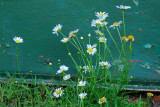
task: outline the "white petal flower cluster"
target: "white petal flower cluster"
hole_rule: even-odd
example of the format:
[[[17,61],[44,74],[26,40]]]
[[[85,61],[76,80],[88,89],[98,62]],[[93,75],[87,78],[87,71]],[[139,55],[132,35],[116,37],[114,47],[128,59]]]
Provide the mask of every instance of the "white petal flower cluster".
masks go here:
[[[58,37],[58,34],[61,30],[62,26],[63,25],[59,24],[57,26],[56,24],[56,28],[55,26],[52,31],[53,31],[52,34],[57,34]]]
[[[104,12],[95,12],[95,16],[96,15],[98,19],[94,20],[94,18],[91,23],[91,26],[95,27],[99,27],[109,24],[104,20],[108,17],[108,13]]]
[[[92,47],[90,44],[87,44],[87,53],[91,54],[89,55],[94,55],[95,54],[97,50],[96,47],[98,45],[94,44]]]
[[[58,70],[56,74],[59,74],[63,72],[68,70],[70,68],[64,65],[61,65],[59,70]]]

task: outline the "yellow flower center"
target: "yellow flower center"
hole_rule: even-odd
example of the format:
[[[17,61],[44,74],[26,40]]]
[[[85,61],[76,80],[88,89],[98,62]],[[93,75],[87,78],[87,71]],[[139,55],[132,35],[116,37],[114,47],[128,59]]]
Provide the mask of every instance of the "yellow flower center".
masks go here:
[[[121,10],[125,10],[127,8],[120,8]]]
[[[95,23],[96,26],[100,26],[102,24],[98,23]]]
[[[122,39],[123,40],[127,39],[127,37],[125,36],[123,36]]]
[[[101,16],[102,16],[105,14],[103,13],[98,14]]]
[[[60,29],[58,29],[57,32],[58,33],[62,30]]]
[[[107,100],[105,98],[101,98],[100,101],[101,102],[103,102]]]
[[[84,98],[86,96],[83,95],[80,97]]]
[[[64,72],[64,70],[61,71]]]
[[[56,93],[57,95],[61,93],[61,90],[58,90]]]
[[[104,42],[104,40],[102,39],[100,39],[100,42]]]
[[[118,25],[119,23],[118,22],[114,22],[113,26],[114,25]]]
[[[81,86],[84,86],[84,83],[81,83]]]
[[[75,34],[70,34],[69,37],[71,37]]]
[[[148,96],[153,96],[153,94],[151,93],[147,93]]]
[[[103,61],[102,63],[103,67],[105,63]]]
[[[91,67],[87,67],[87,70],[91,70]]]
[[[93,49],[92,48],[88,48],[89,53],[90,52],[93,52]]]
[[[68,42],[66,41],[68,40],[64,40],[64,43]]]
[[[21,40],[16,40],[17,43],[21,42],[19,41]]]
[[[128,39],[132,41],[134,38],[134,36],[130,35],[129,34]]]

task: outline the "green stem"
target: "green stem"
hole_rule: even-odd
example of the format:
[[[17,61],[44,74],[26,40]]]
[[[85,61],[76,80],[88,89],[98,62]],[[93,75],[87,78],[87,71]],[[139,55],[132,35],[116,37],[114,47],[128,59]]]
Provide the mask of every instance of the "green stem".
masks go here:
[[[125,26],[124,15],[124,10],[122,10],[123,16],[123,20],[124,32],[124,36],[126,36]]]
[[[19,64],[18,51],[18,44],[16,44],[17,54],[17,66],[20,78],[21,81],[20,69],[19,68]]]

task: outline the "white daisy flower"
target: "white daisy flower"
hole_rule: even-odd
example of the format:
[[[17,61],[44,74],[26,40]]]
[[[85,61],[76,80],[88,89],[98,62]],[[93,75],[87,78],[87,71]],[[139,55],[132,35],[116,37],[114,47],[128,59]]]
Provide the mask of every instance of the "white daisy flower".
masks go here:
[[[86,82],[87,81],[80,81],[78,85],[79,86],[85,86]]]
[[[56,89],[54,93],[52,94],[57,98],[63,95],[63,91],[65,90],[61,90],[61,86],[60,88]]]
[[[114,22],[113,25],[109,26],[112,27],[115,29],[116,26],[120,26],[121,23],[122,25],[122,21],[118,21],[120,22]]]
[[[122,39],[123,40],[127,42],[128,42],[128,38],[125,36],[123,36]]]
[[[57,24],[59,25],[55,25],[57,26],[53,28],[53,30],[52,34],[57,34],[58,37],[58,33],[61,31],[62,25],[61,24]]]
[[[92,47],[90,44],[87,44],[87,53],[91,54],[89,55],[94,55],[95,54],[97,50],[96,47],[98,45],[94,44]]]
[[[99,19],[95,20],[93,19],[91,23],[91,26],[98,27],[103,26],[103,24]]]
[[[95,12],[95,16],[96,14],[97,18],[99,18],[106,17],[104,18],[108,17],[108,13],[104,12]]]
[[[106,42],[108,40],[104,37],[99,37],[99,42]]]
[[[17,43],[23,43],[23,38],[19,37],[16,37],[16,36],[12,39]]]
[[[106,98],[104,97],[103,97],[99,99],[98,103],[101,104],[106,102]]]
[[[58,74],[68,70],[70,68],[64,65],[61,65],[59,70],[58,70],[56,74]]]
[[[95,30],[95,33],[101,36],[103,36],[103,33],[101,31]]]
[[[67,38],[63,38],[61,41],[61,42],[66,43],[67,43],[69,39]]]
[[[69,80],[71,77],[71,75],[69,74],[65,76],[64,75],[63,80]]]
[[[83,68],[83,72],[85,72],[86,74],[87,71],[90,72],[93,66],[92,67],[88,66],[84,66]]]
[[[122,10],[130,9],[132,7],[128,6],[125,6],[121,5],[119,6],[115,6],[118,8]]]
[[[75,30],[70,32],[69,35],[69,39],[71,39],[76,36],[77,32],[78,34],[79,29],[77,29]]]
[[[99,65],[103,67],[103,70],[105,68],[109,69],[111,66],[111,64],[110,63],[106,61],[107,62],[101,61],[103,62],[99,62]]]
[[[72,34],[77,34],[79,30],[80,29],[76,29],[76,30],[70,32],[69,35]]]
[[[87,95],[87,93],[83,92],[85,93],[80,93],[79,95],[80,99],[84,99]]]

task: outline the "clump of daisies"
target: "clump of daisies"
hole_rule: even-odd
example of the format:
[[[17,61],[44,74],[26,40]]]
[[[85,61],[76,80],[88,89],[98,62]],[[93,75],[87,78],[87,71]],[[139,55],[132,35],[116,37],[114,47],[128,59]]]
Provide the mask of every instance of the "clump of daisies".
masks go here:
[[[103,91],[100,92],[104,94],[103,96],[106,96],[106,93],[113,93],[113,95],[118,95],[120,91],[112,91],[112,86],[114,90],[115,89],[118,88],[118,90],[122,90],[121,89],[125,84],[126,83],[121,83],[121,81],[116,81],[111,78],[115,76],[115,74],[113,73],[108,73],[108,71],[117,71],[119,74],[119,71],[123,73],[125,70],[125,75],[117,75],[121,77],[114,78],[118,80],[123,78],[124,80],[128,79],[126,75],[129,71],[128,67],[130,67],[126,61],[127,61],[130,56],[130,60],[131,58],[131,50],[132,52],[131,44],[134,40],[135,39],[133,35],[126,36],[125,27],[124,16],[124,10],[130,9],[132,7],[128,6],[125,6],[121,5],[116,7],[122,10],[123,18],[123,22],[121,21],[117,21],[108,27],[116,29],[119,37],[113,36],[108,28],[106,20],[109,16],[108,13],[104,12],[95,12],[95,16],[98,18],[91,21],[91,27],[94,27],[98,29],[94,30],[96,37],[96,41],[91,40],[91,35],[89,32],[88,37],[88,41],[86,44],[86,40],[85,35],[80,36],[78,35],[79,29],[74,29],[76,30],[71,31],[65,36],[61,31],[62,26],[60,24],[56,26],[53,30],[53,34],[57,34],[58,36],[59,32],[63,37],[61,40],[62,43],[66,43],[68,54],[73,61],[75,67],[77,71],[77,76],[76,74],[75,80],[78,80],[78,82],[73,82],[71,78],[71,74],[66,74],[65,70],[66,72],[70,68],[62,64],[56,74],[60,74],[62,73],[63,75],[62,84],[64,80],[67,83],[73,83],[71,88],[76,88],[76,93],[77,94],[73,96],[79,99],[77,100],[81,99],[81,101],[82,107],[86,102],[82,100],[88,97],[85,96],[89,96],[88,100],[99,93],[98,91],[101,86],[108,87],[110,90],[107,89]],[[75,53],[71,53],[67,44],[68,40],[78,51],[78,55],[79,61],[77,62],[74,58]],[[109,48],[107,40],[112,40],[114,44],[112,45],[115,46],[119,53],[116,57],[120,59],[114,59],[115,55],[111,53],[114,53]],[[92,101],[96,102],[97,100],[97,104],[101,104],[105,103],[109,104],[111,102],[107,102],[107,99],[111,99],[116,97],[111,94],[110,95],[112,96],[102,97],[98,99]],[[54,96],[57,98],[63,95],[63,91],[61,88],[55,89]],[[118,64],[120,63],[115,63],[115,60],[123,60],[123,61],[120,62],[123,63],[123,68]],[[123,33],[119,29],[119,27],[123,24],[124,30],[124,34],[120,34]],[[118,42],[116,42],[115,38],[120,38],[121,47]],[[130,46],[128,52],[128,42],[126,41],[130,41]],[[116,86],[120,85],[120,87]],[[104,52],[101,51],[104,50]],[[81,41],[78,40],[80,39]],[[88,92],[91,91],[93,92]]]
[[[104,12],[95,12],[95,16],[96,15],[98,19],[95,20],[95,19],[92,20],[91,25],[91,26],[96,27],[101,27],[108,24],[109,23],[104,20],[108,17],[108,13]]]

